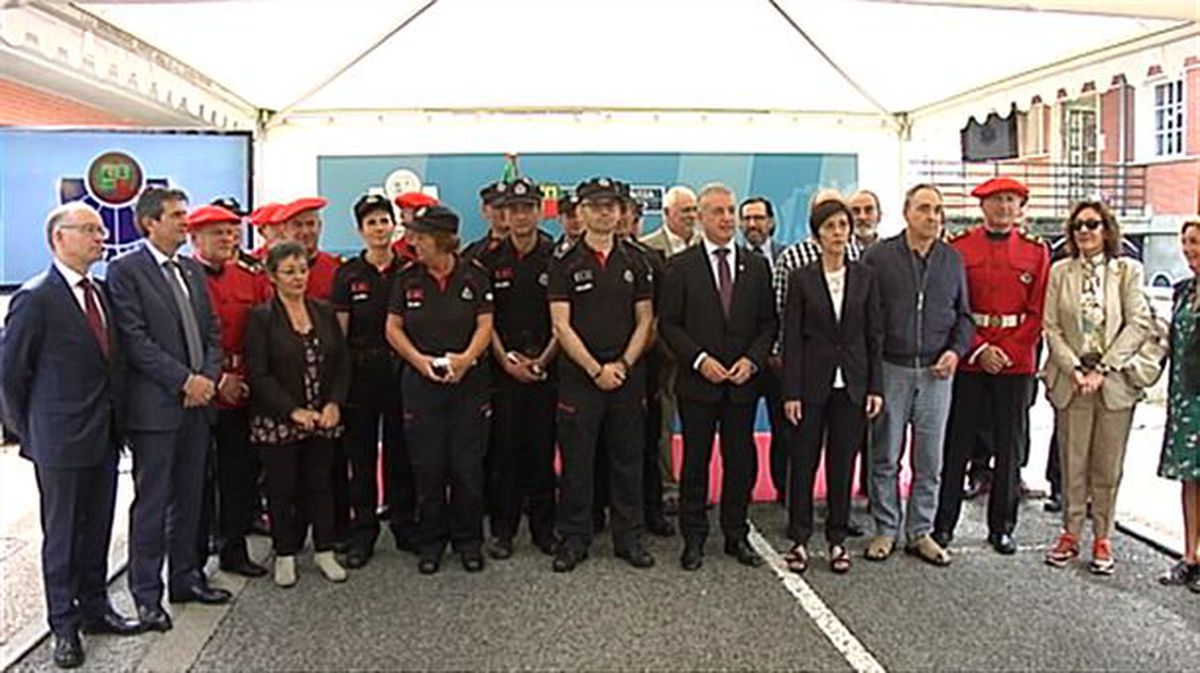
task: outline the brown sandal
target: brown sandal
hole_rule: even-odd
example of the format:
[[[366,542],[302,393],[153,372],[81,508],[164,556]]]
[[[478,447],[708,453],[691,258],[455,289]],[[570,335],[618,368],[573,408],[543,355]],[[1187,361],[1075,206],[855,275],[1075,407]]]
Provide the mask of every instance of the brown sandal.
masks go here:
[[[851,567],[851,556],[848,550],[842,545],[835,544],[830,546],[829,551],[829,566],[832,572],[836,574],[843,574],[848,573]]]
[[[802,544],[796,544],[782,557],[788,570],[793,573],[798,574],[802,574],[807,570],[809,562],[809,556],[805,546]]]

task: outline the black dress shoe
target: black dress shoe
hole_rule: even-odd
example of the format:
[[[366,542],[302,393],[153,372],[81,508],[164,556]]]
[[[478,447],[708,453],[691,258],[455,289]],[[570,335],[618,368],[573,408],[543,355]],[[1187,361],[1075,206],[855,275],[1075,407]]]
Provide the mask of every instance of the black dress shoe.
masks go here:
[[[219,567],[222,571],[250,578],[254,578],[263,576],[267,574],[267,570],[262,566],[253,562],[249,558],[243,557],[239,558],[223,559],[219,562]]]
[[[344,567],[351,569],[358,569],[364,567],[367,563],[371,555],[370,551],[364,547],[355,545],[345,554]]]
[[[491,541],[487,551],[488,555],[494,559],[501,560],[505,560],[511,558],[513,554],[513,542],[511,538],[501,537],[497,537]]]
[[[1003,555],[1014,555],[1018,549],[1015,541],[1011,535],[1007,533],[1000,533],[996,534],[989,534],[988,541],[995,551]]]
[[[1062,511],[1063,507],[1062,498],[1060,494],[1051,494],[1043,505],[1044,512],[1058,513]]]
[[[477,551],[466,553],[461,554],[461,562],[462,566],[466,572],[473,573],[481,572],[485,567],[485,563],[483,555]]]
[[[698,570],[702,567],[703,563],[704,548],[702,543],[689,541],[687,542],[680,558],[680,565],[682,569],[689,572]]]
[[[635,568],[644,569],[650,568],[654,566],[655,562],[654,558],[642,547],[640,543],[634,543],[624,548],[616,550],[615,555],[619,558],[623,559]]]
[[[190,586],[177,589],[172,589],[169,593],[169,603],[183,603],[194,602],[211,605],[228,603],[232,598],[232,594],[227,590],[210,586],[203,582],[196,582]]]
[[[560,544],[552,564],[552,571],[559,573],[572,572],[577,566],[580,563],[587,558],[587,552],[576,550],[565,544]]]
[[[675,531],[674,526],[669,522],[661,512],[655,512],[653,513],[647,513],[645,517],[645,529],[652,535],[665,538],[674,536]]]
[[[67,669],[79,667],[83,663],[85,658],[79,634],[73,631],[60,634],[56,633],[54,637],[53,658],[54,664],[59,668]]]
[[[760,555],[744,540],[726,540],[724,550],[726,555],[733,556],[740,564],[752,567],[757,567],[762,565],[764,561]]]
[[[440,559],[436,558],[421,558],[418,562],[418,570],[421,575],[429,575],[436,574],[440,569]]]
[[[143,630],[137,619],[127,618],[118,613],[110,607],[102,613],[85,617],[81,624],[81,631],[86,634],[135,635]]]
[[[137,613],[140,626],[143,631],[150,631],[165,632],[171,630],[172,626],[172,622],[168,614],[158,606],[138,606]]]

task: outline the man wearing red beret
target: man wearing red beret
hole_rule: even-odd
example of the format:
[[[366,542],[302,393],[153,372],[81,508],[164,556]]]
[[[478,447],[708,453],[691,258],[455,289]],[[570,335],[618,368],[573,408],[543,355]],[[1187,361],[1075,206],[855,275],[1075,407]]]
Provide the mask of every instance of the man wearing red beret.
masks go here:
[[[251,212],[248,219],[251,226],[257,229],[263,241],[260,245],[249,254],[259,260],[265,260],[266,254],[270,247],[282,237],[282,223],[275,221],[275,217],[284,204],[274,203],[267,203],[257,208]]]
[[[284,205],[275,216],[274,220],[283,224],[283,237],[304,246],[309,257],[309,273],[306,293],[308,297],[329,301],[331,297],[333,282],[336,271],[342,260],[336,256],[318,249],[322,223],[319,211],[327,205],[328,201],[321,197],[304,197]]]
[[[215,439],[217,452],[218,530],[221,538],[220,565],[222,570],[253,578],[264,575],[266,570],[249,559],[245,539],[254,507],[258,469],[249,441],[248,388],[243,361],[243,335],[249,308],[271,298],[270,286],[260,265],[238,257],[241,234],[241,217],[219,205],[197,207],[188,217],[187,223],[194,258],[204,270],[207,289],[220,325],[222,358],[222,373],[218,383],[215,404],[218,411]]]
[[[954,384],[934,537],[944,548],[952,538],[961,510],[964,472],[981,422],[988,424],[995,452],[994,479],[988,505],[988,541],[999,554],[1014,554],[1017,548],[1013,538],[1020,492],[1020,449],[1028,424],[1028,406],[1037,365],[1036,348],[1041,332],[1043,308],[1049,268],[1049,254],[1041,240],[1021,229],[1023,209],[1030,193],[1024,183],[1000,176],[984,182],[971,193],[980,200],[984,223],[952,236],[950,242],[962,256],[966,268],[970,308],[976,329],[967,357],[960,363]]]

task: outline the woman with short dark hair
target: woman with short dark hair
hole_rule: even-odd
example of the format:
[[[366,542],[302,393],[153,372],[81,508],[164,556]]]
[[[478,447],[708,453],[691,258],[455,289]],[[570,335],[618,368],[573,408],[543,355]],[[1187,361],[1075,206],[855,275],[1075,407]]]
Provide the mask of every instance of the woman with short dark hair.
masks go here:
[[[294,555],[302,548],[309,527],[297,514],[298,510],[311,517],[316,565],[329,581],[343,582],[347,575],[334,556],[334,512],[332,486],[333,443],[342,433],[341,407],[347,398],[350,375],[345,341],[329,305],[305,296],[309,271],[307,253],[301,244],[285,242],[272,246],[265,260],[267,271],[275,289],[275,298],[251,310],[246,333],[246,357],[251,389],[251,441],[261,447],[275,555],[274,581],[283,588],[296,584]]]

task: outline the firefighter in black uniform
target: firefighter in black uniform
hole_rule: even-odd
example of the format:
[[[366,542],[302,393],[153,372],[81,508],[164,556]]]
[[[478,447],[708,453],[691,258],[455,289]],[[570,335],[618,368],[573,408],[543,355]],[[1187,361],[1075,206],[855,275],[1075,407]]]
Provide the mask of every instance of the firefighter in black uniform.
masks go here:
[[[642,471],[643,451],[642,423],[645,401],[645,369],[640,360],[652,327],[652,276],[642,256],[614,235],[620,215],[620,195],[613,180],[596,177],[577,186],[578,210],[586,232],[574,245],[556,254],[550,267],[548,296],[554,333],[566,357],[560,358],[557,436],[562,456],[562,476],[557,525],[561,543],[552,567],[557,572],[572,571],[587,555],[593,534],[592,513],[594,469],[608,469],[611,476],[612,529],[615,554],[637,568],[653,567],[654,559],[640,544],[643,525]],[[596,465],[597,440],[603,433],[610,464]]]
[[[458,257],[458,216],[447,208],[437,205],[418,209],[409,228],[417,258],[398,273],[390,303],[386,328],[387,340],[406,362],[402,375],[405,432],[416,485],[418,571],[426,575],[439,571],[445,544],[450,541],[468,573],[484,569],[482,520],[483,512],[484,458],[491,413],[488,364],[483,356],[490,345],[493,321],[492,294],[486,272],[478,263]]]
[[[480,200],[480,213],[488,227],[487,231],[484,236],[468,244],[462,252],[462,257],[466,259],[472,259],[485,252],[493,251],[507,237],[507,227],[499,207],[499,202],[505,195],[510,183],[498,181],[484,186],[479,192]]]
[[[384,328],[395,277],[404,262],[393,250],[390,243],[396,226],[390,201],[380,194],[366,194],[354,204],[354,213],[358,230],[367,248],[337,268],[330,299],[339,323],[347,337],[352,371],[350,394],[343,410],[346,465],[338,466],[338,477],[346,481],[346,506],[335,514],[349,530],[345,565],[350,568],[363,567],[372,555],[380,527],[375,513],[379,500],[377,471],[381,441],[385,501],[389,509],[389,523],[398,549],[411,551],[415,522],[415,497],[412,470],[405,444],[399,379],[400,361],[386,341]]]
[[[505,196],[496,204],[509,229],[507,239],[475,258],[490,272],[495,308],[492,353],[494,363],[492,450],[487,462],[487,491],[491,509],[491,527],[494,538],[488,550],[492,558],[505,559],[511,557],[524,503],[528,502],[529,527],[534,545],[550,555],[556,550],[554,531],[555,479],[554,464],[556,390],[551,367],[558,350],[552,335],[547,301],[548,267],[553,254],[553,242],[537,228],[542,201],[538,184],[523,176],[508,185]]]

